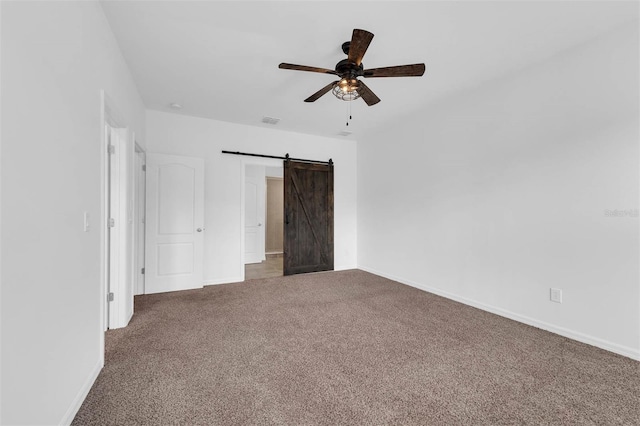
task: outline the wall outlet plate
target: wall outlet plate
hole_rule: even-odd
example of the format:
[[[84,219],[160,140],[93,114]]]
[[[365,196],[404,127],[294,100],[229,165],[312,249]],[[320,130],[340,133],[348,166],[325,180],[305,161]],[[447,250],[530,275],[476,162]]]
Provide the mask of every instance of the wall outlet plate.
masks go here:
[[[558,303],[562,303],[562,290],[557,288],[551,288],[550,291],[550,301]]]

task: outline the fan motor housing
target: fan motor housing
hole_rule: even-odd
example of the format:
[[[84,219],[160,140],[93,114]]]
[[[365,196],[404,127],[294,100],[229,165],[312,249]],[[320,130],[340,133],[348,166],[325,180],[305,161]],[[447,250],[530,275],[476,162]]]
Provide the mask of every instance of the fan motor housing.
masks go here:
[[[348,59],[344,59],[336,64],[335,71],[340,75],[346,78],[350,77],[353,78],[364,75],[364,67],[362,63],[359,66],[354,63],[349,61]]]

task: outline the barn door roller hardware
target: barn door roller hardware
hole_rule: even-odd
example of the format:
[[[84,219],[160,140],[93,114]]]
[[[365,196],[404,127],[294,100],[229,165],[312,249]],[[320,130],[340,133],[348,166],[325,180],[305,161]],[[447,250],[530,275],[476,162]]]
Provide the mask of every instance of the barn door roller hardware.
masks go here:
[[[284,156],[278,156],[259,154],[239,152],[240,151],[232,151],[222,150],[222,154],[227,154],[247,156],[255,157],[268,158],[287,160],[318,164],[323,164],[334,165],[332,159],[329,159],[329,161],[311,160],[306,159],[294,158],[290,157],[288,153]]]

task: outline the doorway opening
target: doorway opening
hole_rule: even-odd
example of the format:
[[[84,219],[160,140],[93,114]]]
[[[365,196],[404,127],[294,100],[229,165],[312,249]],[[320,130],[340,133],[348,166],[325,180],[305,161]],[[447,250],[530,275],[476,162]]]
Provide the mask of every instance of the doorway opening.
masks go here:
[[[244,266],[245,280],[276,277],[283,276],[283,224],[284,212],[283,199],[284,195],[283,184],[283,167],[254,164],[245,164],[244,202],[244,227],[245,233],[244,256]]]
[[[277,175],[267,176],[267,166],[254,160],[249,163],[245,160],[243,164],[242,207],[242,271],[244,279],[253,279],[334,270],[333,201],[333,162],[294,161],[287,156],[282,167],[278,167]],[[282,235],[282,249],[277,246],[271,246],[267,249],[266,229],[267,205],[266,199],[268,182],[267,177],[282,178],[282,187],[272,192],[282,194],[282,200],[272,203],[282,205],[282,211],[273,215],[272,226],[277,222],[274,216],[279,215],[282,230],[273,226],[272,233]],[[222,153],[261,157],[257,154],[235,153],[224,151]]]

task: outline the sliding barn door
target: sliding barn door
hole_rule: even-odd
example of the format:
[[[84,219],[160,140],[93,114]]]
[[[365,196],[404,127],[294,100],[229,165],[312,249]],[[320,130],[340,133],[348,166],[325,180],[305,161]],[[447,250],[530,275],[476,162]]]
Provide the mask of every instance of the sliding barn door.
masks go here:
[[[333,270],[334,266],[333,223],[333,165],[315,164],[286,160],[284,164],[284,260],[283,271],[284,275]]]

